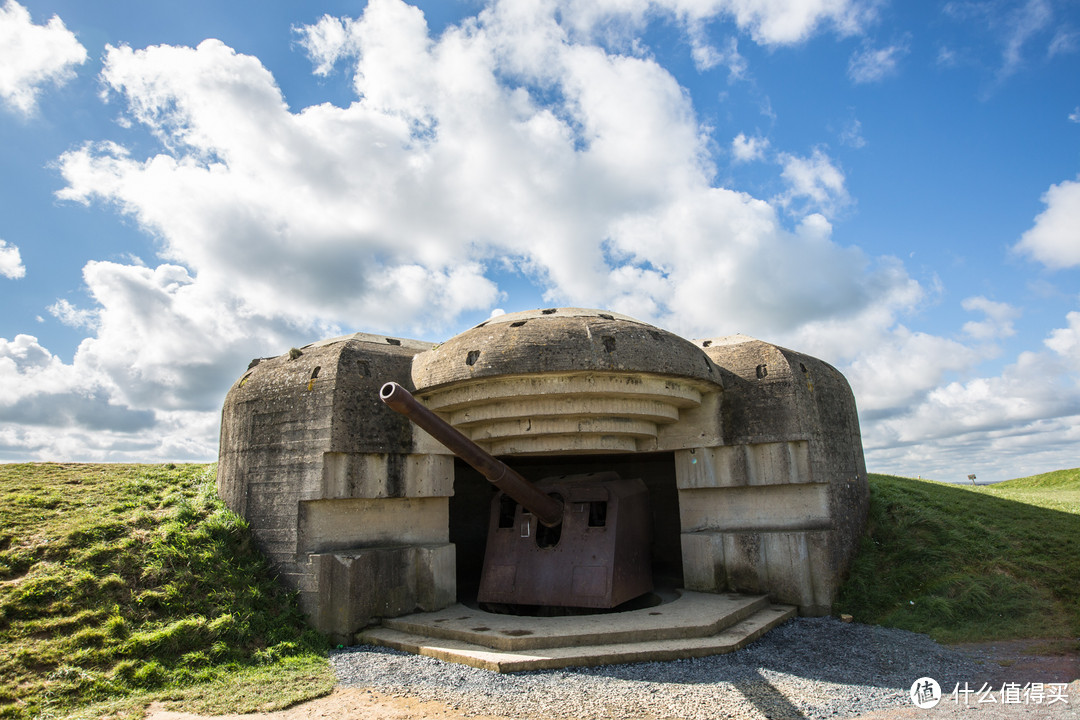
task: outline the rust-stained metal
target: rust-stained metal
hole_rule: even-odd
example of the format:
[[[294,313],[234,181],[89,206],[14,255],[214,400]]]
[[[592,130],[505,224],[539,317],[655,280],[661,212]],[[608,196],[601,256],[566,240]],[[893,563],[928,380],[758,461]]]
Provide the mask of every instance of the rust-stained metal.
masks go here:
[[[417,401],[405,388],[395,382],[387,382],[380,390],[380,398],[388,407],[407,417],[484,476],[488,481],[519,502],[538,518],[540,522],[549,527],[558,525],[563,520],[563,506],[561,502],[540,491],[531,483],[507,465],[485,451],[464,435]]]
[[[534,517],[520,506],[510,506],[500,493],[492,501],[485,559],[478,596],[480,603],[588,608],[612,608],[653,589],[650,558],[651,538],[651,517],[646,486],[641,479],[622,479],[614,471],[547,478],[536,483],[539,490],[561,496],[565,504],[564,521],[555,531],[538,526]]]
[[[499,491],[492,500],[484,564],[477,598],[482,604],[506,606],[544,606],[608,609],[653,590],[650,555],[652,536],[648,492],[642,479],[622,479],[614,471],[545,478],[534,485],[498,459],[488,453],[421,404],[399,384],[391,382],[381,386],[380,399],[393,410],[403,414],[487,478]]]

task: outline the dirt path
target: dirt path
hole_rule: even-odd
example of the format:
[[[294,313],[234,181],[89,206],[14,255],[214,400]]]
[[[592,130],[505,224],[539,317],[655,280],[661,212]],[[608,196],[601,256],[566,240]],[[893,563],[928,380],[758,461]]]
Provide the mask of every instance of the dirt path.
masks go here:
[[[419,701],[415,698],[390,696],[369,689],[347,688],[338,687],[328,696],[294,706],[285,710],[268,713],[237,715],[214,716],[214,720],[452,720],[503,720],[490,716],[464,715],[445,703]],[[146,720],[207,720],[205,716],[166,710],[158,702],[148,707]]]
[[[951,646],[985,663],[994,686],[999,687],[1004,682],[1070,683],[1067,690],[1068,706],[1058,702],[1053,708],[992,705],[963,707],[944,702],[933,711],[919,710],[913,707],[869,713],[857,720],[923,720],[931,718],[977,718],[981,720],[1018,720],[1022,718],[1080,718],[1080,654],[1072,653],[1047,654],[1047,647],[1036,641],[1000,642]],[[389,695],[368,689],[338,687],[328,696],[276,712],[241,715],[215,716],[214,720],[507,720],[501,717],[472,715],[446,703],[421,701],[414,698]],[[146,720],[209,720],[204,716],[168,710],[158,702],[147,708]]]

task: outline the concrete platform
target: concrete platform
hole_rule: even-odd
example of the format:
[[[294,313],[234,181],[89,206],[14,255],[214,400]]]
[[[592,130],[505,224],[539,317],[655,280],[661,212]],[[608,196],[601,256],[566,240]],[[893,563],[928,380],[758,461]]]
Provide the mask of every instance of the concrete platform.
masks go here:
[[[771,605],[767,597],[680,591],[672,601],[651,607],[616,613],[544,618],[493,614],[458,604],[438,612],[417,614],[383,621],[383,626],[358,633],[357,642],[384,646],[494,671],[504,672],[664,660],[720,654],[737,650],[798,613],[794,606]]]

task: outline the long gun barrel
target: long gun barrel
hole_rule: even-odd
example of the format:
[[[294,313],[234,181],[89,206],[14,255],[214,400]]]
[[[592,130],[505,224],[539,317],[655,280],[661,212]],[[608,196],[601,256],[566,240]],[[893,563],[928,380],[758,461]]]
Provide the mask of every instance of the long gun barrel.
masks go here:
[[[380,400],[393,410],[403,415],[424,430],[485,477],[490,482],[535,515],[541,523],[549,527],[555,527],[563,521],[563,503],[539,490],[531,483],[507,465],[485,451],[468,438],[418,402],[405,388],[394,382],[387,382],[380,390]]]

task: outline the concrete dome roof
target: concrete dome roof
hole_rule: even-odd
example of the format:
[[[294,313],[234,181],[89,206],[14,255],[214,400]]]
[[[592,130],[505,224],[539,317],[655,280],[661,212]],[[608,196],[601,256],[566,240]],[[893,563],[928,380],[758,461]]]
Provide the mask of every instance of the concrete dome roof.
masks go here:
[[[720,372],[701,348],[674,334],[627,316],[605,311],[575,308],[554,308],[507,314],[490,319],[413,358],[412,379],[418,391],[464,381],[510,375],[589,372],[641,373],[684,378],[717,385],[721,383]]]

